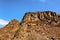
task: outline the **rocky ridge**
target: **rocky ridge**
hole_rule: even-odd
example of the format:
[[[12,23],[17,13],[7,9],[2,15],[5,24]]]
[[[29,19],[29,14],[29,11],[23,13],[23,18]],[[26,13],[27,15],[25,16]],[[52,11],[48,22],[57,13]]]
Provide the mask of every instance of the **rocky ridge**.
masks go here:
[[[56,14],[55,12],[49,11],[44,11],[42,12],[27,12],[24,16],[21,22],[20,22],[15,19],[8,23],[5,27],[0,29],[0,40],[60,40],[60,15]]]

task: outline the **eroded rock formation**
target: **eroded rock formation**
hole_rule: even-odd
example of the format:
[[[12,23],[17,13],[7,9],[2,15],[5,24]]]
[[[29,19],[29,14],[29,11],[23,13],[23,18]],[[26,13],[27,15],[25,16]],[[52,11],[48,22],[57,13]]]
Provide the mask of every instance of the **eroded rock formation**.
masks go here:
[[[8,23],[5,27],[0,29],[0,40],[60,40],[60,15],[59,15],[54,12],[49,11],[45,11],[43,12],[27,12],[24,16],[21,22],[19,22],[15,19]]]

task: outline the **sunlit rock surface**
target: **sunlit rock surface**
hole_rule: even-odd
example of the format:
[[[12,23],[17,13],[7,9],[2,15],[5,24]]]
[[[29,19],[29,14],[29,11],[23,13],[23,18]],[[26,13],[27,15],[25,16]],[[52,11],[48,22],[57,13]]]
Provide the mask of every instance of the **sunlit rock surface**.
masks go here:
[[[45,11],[41,12],[29,12],[25,13],[25,14],[21,22],[20,22],[15,19],[11,20],[5,27],[0,29],[0,40],[60,40],[60,15],[59,15],[54,12],[48,11]]]

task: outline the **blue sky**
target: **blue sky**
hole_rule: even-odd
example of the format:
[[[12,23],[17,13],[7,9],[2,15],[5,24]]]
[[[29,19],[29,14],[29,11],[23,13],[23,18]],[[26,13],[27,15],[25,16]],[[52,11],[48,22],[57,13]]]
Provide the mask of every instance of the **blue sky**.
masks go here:
[[[23,17],[26,12],[34,12],[41,11],[45,11],[49,10],[55,12],[59,14],[60,12],[60,7],[59,9],[60,5],[60,0],[0,0],[0,27],[2,24],[2,26],[6,25],[9,21],[13,19],[17,19],[17,20],[21,21]]]

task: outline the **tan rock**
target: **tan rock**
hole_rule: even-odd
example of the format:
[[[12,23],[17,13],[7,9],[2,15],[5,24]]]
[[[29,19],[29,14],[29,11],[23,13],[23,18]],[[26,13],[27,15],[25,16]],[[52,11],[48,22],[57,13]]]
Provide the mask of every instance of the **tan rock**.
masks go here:
[[[59,15],[54,12],[48,11],[45,11],[41,12],[27,12],[24,16],[21,23],[15,19],[10,22],[4,27],[0,29],[0,40],[60,40],[60,15]]]

